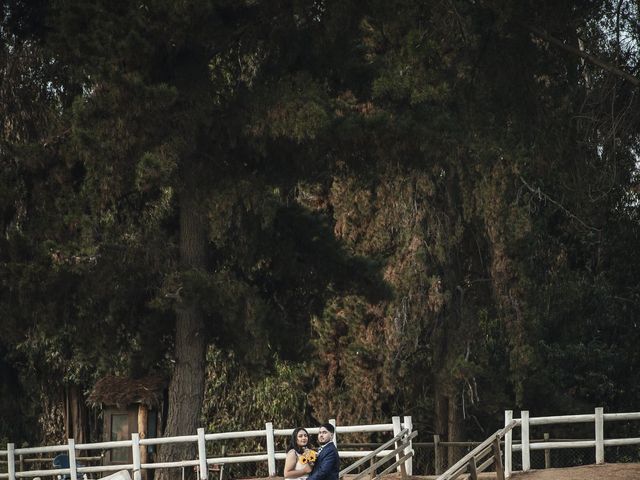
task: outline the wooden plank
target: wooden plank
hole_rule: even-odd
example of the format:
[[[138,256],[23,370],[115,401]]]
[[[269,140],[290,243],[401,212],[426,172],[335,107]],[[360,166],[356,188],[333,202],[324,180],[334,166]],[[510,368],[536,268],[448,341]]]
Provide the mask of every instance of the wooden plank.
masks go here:
[[[493,452],[493,448],[492,444],[490,444],[481,451],[474,455],[474,456],[478,462],[480,460],[489,454]]]
[[[500,438],[496,435],[493,445],[493,457],[495,465],[496,474],[497,480],[505,480],[505,475],[502,460],[500,445]]]
[[[595,415],[593,414],[584,414],[580,415],[566,415],[560,416],[538,417],[534,417],[529,419],[529,425],[542,425],[564,423],[586,423],[593,422]]]
[[[529,427],[529,411],[521,411],[521,442],[522,448],[521,452],[522,464],[522,471],[525,472],[530,470],[530,439],[529,434],[530,430]]]
[[[340,477],[350,472],[356,468],[366,463],[369,459],[369,457],[372,457],[381,452],[385,450],[390,446],[395,443],[395,437],[388,441],[366,456],[355,462],[351,465],[342,470],[339,474]],[[410,435],[410,438],[414,438],[417,434],[417,430]],[[404,429],[401,433],[406,434],[408,430]]]
[[[412,416],[403,416],[403,426],[411,432],[413,429],[412,420]],[[412,476],[413,474],[413,457],[410,457],[408,461],[404,464],[406,468],[407,475]],[[409,441],[409,446],[405,450],[404,454],[412,453],[414,452],[412,443],[413,442]]]
[[[275,446],[275,440],[273,430],[273,426],[272,422],[267,422],[265,426],[265,431],[267,448],[268,460],[268,468],[269,476],[276,476],[276,469]]]
[[[512,467],[513,441],[512,443],[513,434],[511,430],[504,435],[505,441],[505,476],[508,477],[511,475]],[[510,424],[513,420],[513,411],[507,410],[505,413],[505,425]]]
[[[491,457],[490,457],[479,466],[477,468],[477,472],[480,473],[487,469],[487,468],[493,464],[495,460],[493,456]]]
[[[379,473],[375,478],[375,480],[379,480],[382,476],[390,472],[409,459],[413,454],[411,453],[403,456],[393,464],[389,466]]]
[[[545,450],[544,448],[544,455],[545,469],[551,468],[551,462],[550,449],[546,448]],[[544,433],[544,441],[547,442],[549,441],[549,433]]]
[[[472,480],[478,480],[477,470],[475,457],[471,457],[469,460],[468,466],[469,472],[469,479]]]
[[[336,426],[336,433],[358,433],[381,432],[393,432],[393,425],[389,423],[387,424],[355,425],[351,426]],[[274,434],[281,436],[290,436],[294,429],[290,428],[288,429],[274,429]],[[305,428],[310,434],[317,434],[320,427],[311,427]]]
[[[640,420],[640,412],[633,412],[631,413],[605,413],[603,417],[605,421],[631,420]]]
[[[48,453],[63,452],[67,452],[68,448],[68,445],[58,445],[54,446],[32,447],[14,449],[14,454],[25,454]],[[126,441],[126,445],[119,445],[122,446],[128,446],[130,442]],[[80,448],[79,444],[78,446],[79,450]]]
[[[640,444],[640,438],[628,438],[626,439],[614,439],[604,440],[604,445],[607,446],[614,446],[635,445]]]
[[[394,430],[394,436],[396,439],[399,437],[400,433],[402,430],[400,418],[399,416],[393,416],[392,418],[392,422]],[[396,457],[396,461],[400,460],[400,456],[399,453]],[[398,472],[401,472],[400,468],[398,468]],[[397,450],[397,441],[395,444]]]
[[[133,472],[133,480],[141,480],[141,463],[139,441],[139,433],[132,433],[132,450]],[[72,477],[73,480],[76,477]]]
[[[595,440],[587,440],[585,441],[578,441],[556,442],[543,442],[531,443],[528,448],[531,450],[558,449],[575,448],[591,448],[595,447]],[[605,446],[607,446],[607,441],[605,441]]]
[[[7,446],[7,451],[8,473],[8,480],[16,480],[15,461],[15,444],[10,442]]]
[[[68,454],[70,473],[70,480],[77,480],[77,470],[76,455],[75,440],[71,437],[68,441]],[[138,480],[140,479],[135,479]]]
[[[378,460],[369,467],[366,471],[362,472],[356,476],[353,480],[359,480],[368,474],[370,469],[376,469],[391,460],[394,456],[398,458],[399,454],[404,451],[405,445],[403,444],[397,448],[391,451],[385,456]],[[399,458],[394,465],[398,466],[400,465]],[[374,458],[373,456],[370,458]],[[342,474],[339,475],[342,476]]]
[[[596,464],[599,465],[604,464],[604,425],[603,410],[602,406],[595,409],[595,456]]]
[[[443,454],[444,450],[440,446],[440,436],[437,434],[433,436],[434,442],[434,457],[435,471],[436,475],[440,475],[443,469],[442,466],[444,463]]]
[[[199,480],[207,480],[208,476],[208,469],[206,451],[206,446],[205,433],[204,428],[197,428],[198,440],[198,446],[199,476]]]
[[[338,448],[337,437],[338,429],[337,431],[336,424],[336,420],[332,418],[333,419],[329,419],[329,423],[334,427],[334,432],[332,436],[332,441],[336,447],[336,449]]]
[[[360,459],[372,455],[372,451],[369,450],[365,451],[345,451],[343,450],[338,452],[341,459]],[[276,460],[282,460],[286,459],[286,455],[283,451],[282,453],[276,453]],[[391,450],[384,450],[378,453],[374,456],[380,457],[388,454]]]
[[[407,478],[406,460],[408,460],[412,457],[412,453],[408,453],[410,454],[404,454],[404,456],[400,458],[396,461],[399,465],[399,468],[402,480],[406,480]],[[403,449],[401,453],[407,452],[406,451],[406,449]]]
[[[490,446],[496,436],[501,437],[512,430],[518,422],[514,420],[502,429],[497,431],[495,434],[488,438],[457,462],[438,478],[440,480],[453,480],[453,474],[458,472],[468,464],[470,458],[475,456]]]

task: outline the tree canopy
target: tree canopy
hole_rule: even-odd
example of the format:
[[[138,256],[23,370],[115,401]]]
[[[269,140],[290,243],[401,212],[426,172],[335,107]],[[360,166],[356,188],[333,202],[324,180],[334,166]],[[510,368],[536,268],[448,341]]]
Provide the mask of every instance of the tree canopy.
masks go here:
[[[639,285],[638,160],[640,154],[637,2],[393,1],[75,1],[30,2],[13,0],[3,6],[1,31],[0,240],[0,391],[28,391],[33,405],[2,395],[2,437],[32,441],[61,436],[53,421],[61,385],[85,391],[103,374],[165,373],[170,379],[166,434],[188,434],[200,425],[242,427],[277,418],[297,423],[334,417],[340,422],[373,421],[399,411],[412,415],[420,430],[459,439],[492,430],[508,407],[555,413],[603,407],[614,410],[632,409],[637,398]],[[236,400],[246,390],[253,403]],[[277,391],[277,404],[263,401]]]

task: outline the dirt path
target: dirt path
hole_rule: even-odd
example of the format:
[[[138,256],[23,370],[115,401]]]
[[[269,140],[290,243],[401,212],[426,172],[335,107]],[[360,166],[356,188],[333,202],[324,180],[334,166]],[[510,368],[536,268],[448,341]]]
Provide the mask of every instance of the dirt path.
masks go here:
[[[614,464],[592,465],[568,468],[559,468],[540,470],[534,470],[524,473],[520,472],[512,473],[511,480],[640,480],[640,464],[634,463],[632,464]],[[413,475],[409,480],[432,480],[436,478],[435,476],[427,476]],[[483,473],[478,476],[483,480],[495,480],[495,474]],[[384,476],[384,480],[401,480],[400,475],[396,473]],[[250,479],[253,480],[285,480],[281,477],[271,477],[263,479]],[[347,475],[346,480],[355,477],[355,475]],[[466,480],[467,476],[464,475],[458,478]]]
[[[512,474],[511,480],[640,480],[640,464],[634,463],[632,464],[614,464],[592,465],[568,468],[557,468],[541,470],[533,470],[527,473],[517,472]],[[495,480],[495,474],[483,473],[479,475],[479,479],[485,480]],[[436,478],[435,476],[418,476],[414,475],[410,480],[432,480]],[[384,480],[400,480],[400,475],[394,474],[384,476]],[[467,476],[458,477],[462,480],[466,480]]]
[[[525,473],[514,473],[511,478],[515,480],[636,480],[640,479],[640,464],[605,464],[603,465],[594,465],[557,469],[536,470]]]

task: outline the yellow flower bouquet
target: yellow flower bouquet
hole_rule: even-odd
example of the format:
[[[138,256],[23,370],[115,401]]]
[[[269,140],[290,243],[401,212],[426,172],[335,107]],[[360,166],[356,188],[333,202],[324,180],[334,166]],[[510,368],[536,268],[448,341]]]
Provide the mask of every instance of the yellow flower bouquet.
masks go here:
[[[317,458],[317,452],[314,450],[310,449],[306,449],[303,453],[299,458],[299,460],[301,464],[305,464],[309,463],[311,464],[315,462]]]

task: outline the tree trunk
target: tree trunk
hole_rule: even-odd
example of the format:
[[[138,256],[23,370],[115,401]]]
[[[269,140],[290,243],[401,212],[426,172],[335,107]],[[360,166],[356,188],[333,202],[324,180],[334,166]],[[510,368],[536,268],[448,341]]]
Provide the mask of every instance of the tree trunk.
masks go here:
[[[445,441],[449,441],[447,433],[448,428],[447,421],[448,416],[447,413],[447,400],[439,385],[436,385],[436,389],[434,401],[435,417],[435,429],[441,440]],[[449,448],[440,447],[437,452],[436,464],[439,468],[441,474],[443,472],[448,468],[447,457],[447,452],[451,449]]]
[[[452,333],[456,331],[456,326],[459,320],[456,316],[455,310],[451,308],[440,329],[439,333],[433,344],[438,346],[437,351],[435,400],[434,404],[436,421],[435,422],[437,433],[448,442],[460,441],[461,427],[457,407],[455,382],[451,375],[450,366],[456,354],[458,337]],[[454,464],[460,458],[460,447],[447,446],[447,449],[441,449],[440,465],[445,465],[445,470]]]
[[[205,358],[204,317],[194,302],[180,301],[176,308],[175,357],[175,366],[169,386],[168,411],[164,436],[195,435],[197,429],[201,424],[201,410],[204,397]],[[186,187],[180,199],[180,263],[183,271],[194,270],[204,270],[206,266],[206,238],[205,219],[202,214],[196,196],[196,189]],[[159,452],[159,462],[163,462],[196,459],[195,444],[164,444]],[[158,480],[180,480],[182,473],[178,468],[159,470]],[[193,470],[189,468],[185,470],[185,478],[192,478]]]
[[[445,385],[439,385],[436,390],[434,408],[435,406],[435,429],[440,438],[447,442],[461,441],[462,424],[460,420],[459,409],[457,403],[455,394],[450,393]],[[446,448],[440,448],[436,460],[437,464],[443,467],[443,471],[450,467],[459,460],[462,456],[460,447],[455,447],[449,446]]]
[[[148,411],[148,407],[143,404],[139,404],[138,409],[138,433],[141,440],[147,438]],[[140,445],[140,463],[143,464],[148,463],[148,450],[146,445]],[[141,473],[142,480],[148,480],[148,471],[142,468]]]
[[[491,188],[492,196],[486,201],[485,212],[485,223],[491,258],[490,269],[489,269],[496,305],[505,325],[509,341],[510,371],[513,381],[516,397],[516,405],[522,405],[524,401],[524,380],[530,367],[531,355],[528,337],[526,329],[524,294],[518,280],[518,275],[513,261],[508,252],[508,246],[516,235],[511,224],[515,223],[512,218],[514,214],[506,215],[512,207],[506,203],[511,194],[508,190],[509,181],[514,174],[505,166],[498,164],[493,169],[491,176],[495,185]],[[523,213],[518,222],[524,224],[529,220]]]
[[[447,397],[448,405],[448,416],[447,420],[448,426],[448,439],[452,442],[461,441],[461,434],[462,428],[457,401],[457,396],[453,392]],[[462,458],[462,449],[459,447],[452,447],[448,449],[448,461],[449,465],[452,465]]]
[[[64,411],[65,421],[65,434],[67,439],[71,438],[75,439],[75,443],[87,443],[87,437],[86,433],[87,429],[87,410],[85,405],[84,396],[78,387],[74,385],[70,385],[65,388],[65,407]]]

